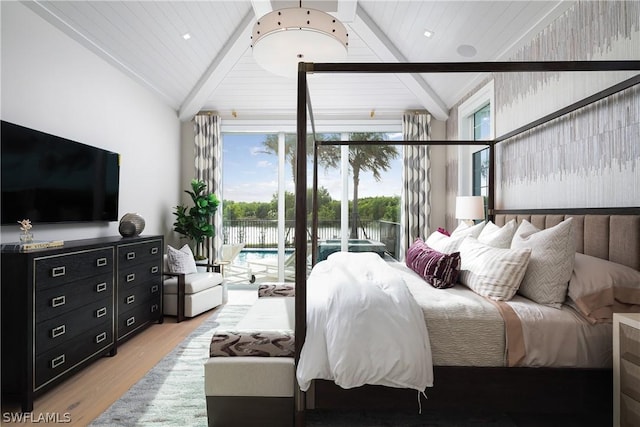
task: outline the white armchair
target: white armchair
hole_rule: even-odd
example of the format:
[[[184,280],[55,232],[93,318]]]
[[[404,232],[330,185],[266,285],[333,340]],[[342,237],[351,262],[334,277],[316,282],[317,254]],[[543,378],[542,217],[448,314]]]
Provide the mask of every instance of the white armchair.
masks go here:
[[[164,277],[163,315],[177,316],[177,322],[181,322],[185,318],[191,318],[227,302],[227,285],[220,271],[220,266],[208,264],[206,272],[182,273],[174,273],[170,271],[167,254],[164,256]]]

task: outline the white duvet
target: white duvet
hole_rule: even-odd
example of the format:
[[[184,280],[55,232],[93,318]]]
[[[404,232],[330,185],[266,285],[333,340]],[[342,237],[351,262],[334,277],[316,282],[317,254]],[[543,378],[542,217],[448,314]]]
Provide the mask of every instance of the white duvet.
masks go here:
[[[433,385],[432,358],[428,333],[422,312],[401,277],[384,260],[374,253],[359,253],[339,252],[331,255],[314,267],[307,281],[307,331],[297,370],[297,379],[302,391],[308,390],[313,379],[327,379],[344,388],[352,388],[367,384],[422,390]]]

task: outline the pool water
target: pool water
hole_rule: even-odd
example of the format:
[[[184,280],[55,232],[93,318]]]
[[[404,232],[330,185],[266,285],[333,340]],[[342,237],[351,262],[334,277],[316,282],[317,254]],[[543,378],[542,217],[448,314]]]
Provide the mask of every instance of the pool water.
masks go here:
[[[234,261],[233,260],[233,265],[246,266],[248,261],[257,261],[272,260],[274,263],[277,262],[277,249],[253,249],[245,250],[243,249],[238,255]],[[291,250],[285,250],[285,258],[294,252]]]

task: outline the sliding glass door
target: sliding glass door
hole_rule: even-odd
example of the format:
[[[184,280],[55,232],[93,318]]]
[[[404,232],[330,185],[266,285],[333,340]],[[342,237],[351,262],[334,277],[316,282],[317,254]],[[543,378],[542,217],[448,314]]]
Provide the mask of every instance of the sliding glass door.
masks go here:
[[[239,133],[225,132],[223,136],[223,201],[224,225],[222,231],[225,245],[244,244],[244,248],[234,263],[237,270],[247,269],[247,277],[256,276],[256,281],[294,281],[295,209],[295,181],[296,135],[292,133]],[[401,183],[401,147],[374,142],[401,138],[399,134],[387,133],[326,133],[316,136],[324,140],[347,140],[370,141],[367,145],[329,146],[319,147],[318,230],[321,244],[334,250],[384,250],[395,256],[399,224]],[[312,141],[310,136],[307,153],[310,181],[313,161]],[[304,239],[310,243],[311,235],[310,229]],[[311,193],[309,189],[308,206],[311,210]]]

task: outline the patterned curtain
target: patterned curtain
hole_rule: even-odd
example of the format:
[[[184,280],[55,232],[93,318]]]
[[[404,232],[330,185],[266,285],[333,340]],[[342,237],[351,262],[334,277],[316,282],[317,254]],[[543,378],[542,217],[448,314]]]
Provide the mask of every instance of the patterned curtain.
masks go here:
[[[404,146],[403,167],[403,183],[401,203],[401,230],[399,254],[399,259],[404,260],[405,252],[418,236],[424,239],[428,236],[430,223],[430,147],[425,145]],[[431,115],[425,112],[403,114],[403,139],[408,140],[430,140],[431,133],[430,125]]]
[[[207,186],[207,191],[215,194],[221,202],[212,220],[216,231],[214,237],[205,241],[205,250],[210,262],[221,257],[223,241],[222,224],[223,213],[222,198],[222,142],[220,130],[220,117],[211,113],[201,112],[194,117],[194,140],[195,162],[195,178],[203,181]]]

